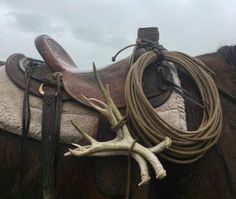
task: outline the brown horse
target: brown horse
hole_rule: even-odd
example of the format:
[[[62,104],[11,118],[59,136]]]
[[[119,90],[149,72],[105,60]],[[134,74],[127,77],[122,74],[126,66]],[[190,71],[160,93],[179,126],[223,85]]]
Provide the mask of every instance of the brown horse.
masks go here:
[[[210,198],[214,199],[229,198],[236,198],[236,135],[236,107],[231,101],[224,97],[221,98],[223,110],[223,131],[217,144],[212,148],[197,162],[187,165],[178,165],[162,160],[168,176],[165,180],[161,181],[153,180],[150,184],[148,194],[147,190],[137,189],[137,182],[133,182],[134,186],[131,187],[132,198],[200,198]],[[67,145],[61,145],[59,163],[56,172],[57,198],[82,198],[91,199],[124,198],[124,195],[114,197],[105,195],[96,187],[96,166],[94,162],[96,158],[86,158],[64,157],[63,155],[67,150]],[[21,141],[20,137],[5,131],[0,131],[0,198],[14,198],[14,190],[18,182],[17,175],[19,171],[17,162]],[[220,48],[216,53],[202,55],[197,57],[202,61],[216,73],[215,81],[218,86],[226,90],[234,96],[236,96],[235,82],[236,74],[236,46]],[[40,142],[28,138],[26,146],[27,155],[24,160],[23,180],[22,185],[23,198],[42,198],[40,151]],[[187,124],[189,129],[195,129],[199,125],[201,118],[201,109],[190,102],[186,101]],[[184,71],[179,70],[179,75],[183,87],[196,95],[199,95],[198,90],[193,82]],[[120,157],[116,162],[117,174],[121,173],[126,170],[127,164],[126,158]],[[133,176],[133,181],[138,181],[134,171]],[[127,180],[123,180],[120,184],[125,184]],[[106,157],[102,160],[106,165]],[[136,168],[135,163],[132,167]]]
[[[235,144],[236,140],[236,105],[231,101],[225,97],[221,97],[221,101],[223,110],[223,132],[217,144],[204,155],[198,162],[188,165],[178,165],[165,162],[164,165],[168,172],[168,176],[166,180],[161,182],[158,182],[156,188],[154,188],[157,192],[153,198],[218,198],[236,198],[236,163],[235,158],[236,156],[234,152],[236,148]],[[221,48],[215,53],[205,54],[197,57],[201,60],[210,68],[215,72],[215,81],[218,86],[234,96],[236,96],[235,82],[236,74],[236,46],[226,46]],[[186,105],[187,119],[188,129],[195,129],[201,120],[201,113],[200,109],[185,101]],[[182,84],[186,89],[198,95],[196,86],[188,76],[183,73],[179,73]]]

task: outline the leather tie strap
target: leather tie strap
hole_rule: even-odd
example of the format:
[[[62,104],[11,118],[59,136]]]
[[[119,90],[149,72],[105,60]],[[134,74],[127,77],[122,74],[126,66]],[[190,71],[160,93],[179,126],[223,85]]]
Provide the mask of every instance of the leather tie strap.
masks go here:
[[[22,135],[21,140],[20,151],[17,162],[18,166],[17,179],[16,187],[13,188],[13,195],[19,199],[24,197],[23,194],[22,189],[23,191],[23,179],[25,163],[24,157],[25,159],[25,151],[26,147],[25,147],[29,131],[30,121],[31,117],[31,113],[29,101],[29,90],[30,84],[31,74],[33,70],[32,67],[27,67],[25,73],[24,77],[25,83],[25,88],[23,104],[22,115],[22,128],[21,133]]]
[[[43,198],[54,199],[55,197],[55,182],[54,166],[55,142],[55,133],[54,127],[55,109],[55,105],[56,101],[55,96],[55,91],[52,91],[48,90],[50,91],[45,91],[45,93],[43,99],[43,108],[42,129],[42,153],[41,151],[42,159],[42,171],[43,193]]]
[[[41,150],[42,160],[42,172],[43,194],[43,199],[56,199],[56,193],[55,191],[56,187],[56,177],[55,173],[58,162],[59,147],[60,129],[60,120],[62,100],[61,93],[60,80],[58,80],[58,85],[57,89],[52,88],[48,88],[44,91],[43,104],[42,132],[42,146]]]

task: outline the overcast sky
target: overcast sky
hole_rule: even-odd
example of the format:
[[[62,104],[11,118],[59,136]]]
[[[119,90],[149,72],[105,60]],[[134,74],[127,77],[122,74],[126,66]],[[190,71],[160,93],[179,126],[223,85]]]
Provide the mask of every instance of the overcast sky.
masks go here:
[[[193,55],[197,55],[214,51],[222,45],[236,45],[236,0],[133,0],[0,0],[0,41],[1,45],[0,50],[0,60],[5,60],[11,53],[20,52],[28,56],[38,58],[40,57],[34,46],[34,38],[40,34],[48,34],[61,44],[73,58],[81,70],[91,70],[93,60],[100,67],[107,65],[111,62],[111,57],[121,48],[127,45],[135,42],[138,27],[158,26],[160,34],[160,43],[164,45],[168,50],[178,50]],[[131,51],[126,51],[122,56],[128,55]]]

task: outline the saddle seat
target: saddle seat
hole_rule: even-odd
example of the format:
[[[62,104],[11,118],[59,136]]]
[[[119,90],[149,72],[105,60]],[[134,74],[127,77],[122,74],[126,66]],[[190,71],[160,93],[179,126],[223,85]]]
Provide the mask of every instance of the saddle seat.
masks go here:
[[[63,81],[63,85],[68,94],[74,98],[84,104],[84,100],[81,95],[84,95],[89,98],[95,98],[105,102],[105,100],[100,91],[97,85],[93,72],[85,73],[79,73],[76,71],[71,72],[70,70],[66,70],[63,74],[62,81]],[[103,69],[99,70],[98,74],[102,81],[104,85],[108,84],[110,89],[111,96],[116,105],[120,108],[125,106],[125,99],[124,92],[126,77],[128,73],[130,66],[128,63],[128,58],[123,60],[116,63],[116,65],[111,65]]]
[[[50,37],[46,35],[39,35],[35,40],[35,45],[38,51],[45,61],[50,69],[55,72],[59,72],[62,73],[62,80],[64,88],[69,95],[73,98],[82,103],[86,105],[86,103],[81,95],[84,95],[89,98],[95,98],[104,101],[104,99],[99,90],[94,76],[93,72],[81,73],[78,70],[78,68],[72,59],[62,46]],[[125,106],[124,94],[125,82],[130,66],[128,57],[125,60],[120,61],[115,64],[108,66],[103,69],[99,70],[99,76],[104,84],[104,85],[109,84],[111,95],[115,103],[119,107]]]

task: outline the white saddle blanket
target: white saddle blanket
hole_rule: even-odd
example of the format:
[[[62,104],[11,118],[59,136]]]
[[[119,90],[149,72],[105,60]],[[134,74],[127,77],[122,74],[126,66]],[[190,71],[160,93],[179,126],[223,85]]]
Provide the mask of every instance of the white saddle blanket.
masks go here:
[[[12,82],[7,75],[5,69],[5,65],[0,68],[0,95],[1,93],[0,101],[0,129],[10,132],[14,134],[21,135],[21,128],[22,110],[24,91]],[[61,120],[61,142],[66,143],[77,143],[81,141],[82,137],[75,129],[71,124],[71,120],[77,122],[83,130],[91,135],[97,131],[98,123],[98,113],[83,106],[77,103],[69,102],[64,102],[63,104]],[[173,92],[169,100],[164,104],[156,109],[156,112],[164,119],[175,124],[178,128],[182,129],[186,129],[186,119],[185,114],[184,103],[183,98],[179,95],[177,93]],[[29,137],[39,140],[41,139],[41,132],[42,110],[42,99],[31,95],[30,97],[31,119],[29,134]],[[180,84],[175,67],[171,67],[171,71],[174,80],[176,84],[180,85]]]

